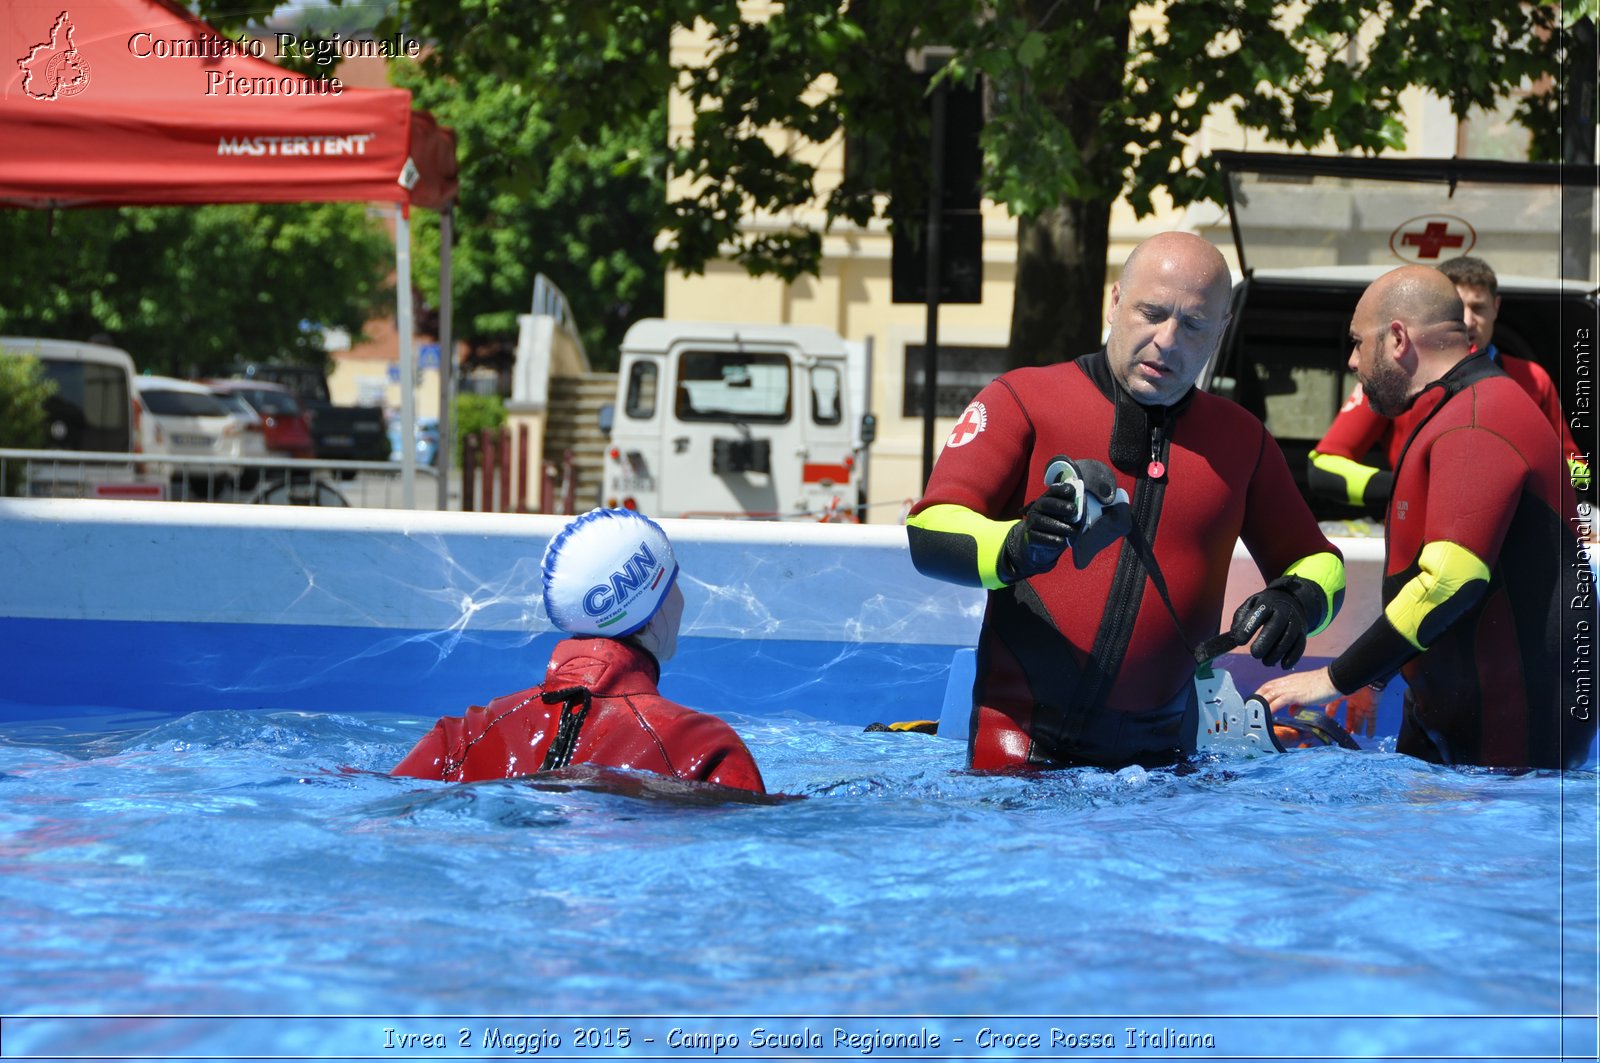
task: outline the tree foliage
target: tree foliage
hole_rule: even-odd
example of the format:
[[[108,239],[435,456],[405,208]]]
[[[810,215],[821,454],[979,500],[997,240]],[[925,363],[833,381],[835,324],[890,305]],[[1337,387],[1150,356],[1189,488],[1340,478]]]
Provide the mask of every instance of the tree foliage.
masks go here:
[[[901,149],[875,172],[851,172],[837,187],[821,188],[814,150],[844,129],[900,146],[924,121],[919,84],[906,68],[907,51],[932,45],[956,50],[944,77],[985,80],[994,115],[983,133],[986,192],[1019,217],[1019,273],[1012,350],[1017,360],[1052,359],[1097,343],[1111,203],[1122,193],[1143,213],[1164,193],[1177,206],[1221,195],[1217,171],[1196,146],[1203,121],[1215,111],[1231,114],[1253,141],[1376,154],[1402,142],[1401,93],[1411,85],[1433,89],[1461,117],[1547,75],[1556,77],[1570,22],[1557,7],[1483,0],[1448,4],[1420,0],[1169,0],[1160,27],[1134,30],[1134,0],[791,0],[773,5],[724,0],[401,0],[394,27],[434,42],[429,72],[463,79],[486,75],[536,97],[561,149],[579,157],[608,135],[631,129],[675,86],[693,109],[693,140],[668,146],[668,173],[687,179],[688,190],[663,204],[657,222],[671,264],[690,272],[726,255],[753,271],[791,278],[818,269],[821,238],[800,212],[820,200],[829,220],[860,222],[887,209],[885,196],[914,197],[924,183],[923,160]],[[1521,108],[1539,154],[1556,151],[1557,101],[1546,94],[1528,96]],[[674,54],[666,44],[674,26],[696,27],[709,43],[703,65]],[[526,181],[541,182],[552,162],[507,159]]]
[[[38,360],[34,357],[0,353],[0,448],[32,449],[43,447],[47,441],[47,418],[45,402],[56,390],[55,382],[48,378]],[[0,495],[15,493],[22,481],[23,469],[14,463],[7,463],[0,473]]]
[[[457,467],[463,466],[463,440],[485,430],[495,430],[504,426],[508,418],[503,401],[499,396],[464,393],[457,396],[452,424],[454,439],[449,442]]]
[[[355,335],[390,295],[384,279],[391,270],[392,244],[359,204],[225,205],[190,208],[125,208],[110,210],[0,212],[0,246],[7,247],[7,267],[0,275],[0,333],[85,340],[102,332],[131,353],[140,369],[187,376],[217,371],[234,360],[323,360],[322,327],[337,327]]]
[[[566,294],[592,362],[613,368],[623,331],[637,318],[661,313],[662,267],[654,246],[654,223],[664,197],[663,170],[665,94],[634,123],[576,146],[559,133],[538,93],[486,73],[463,72],[459,77],[428,77],[415,68],[398,67],[396,82],[412,90],[416,104],[456,131],[461,176],[452,259],[455,334],[471,342],[517,336],[516,316],[529,310],[536,272],[545,274]],[[419,290],[431,304],[438,305],[437,214],[417,213],[414,272]],[[547,69],[560,65],[555,57],[548,57]]]
[[[473,24],[481,8],[440,5],[441,25],[428,38],[439,45],[424,66],[398,61],[390,66],[391,79],[456,134],[460,188],[454,208],[452,259],[453,334],[481,354],[509,347],[517,333],[516,317],[530,308],[535,274],[543,273],[565,293],[592,364],[614,368],[622,335],[634,320],[662,312],[663,261],[654,244],[664,209],[667,92],[629,92],[630,79],[596,88],[614,94],[626,116],[618,122],[574,124],[561,102],[541,87],[565,79],[580,60],[567,45],[526,52],[520,30],[489,42]],[[197,6],[209,23],[229,36],[289,29],[304,42],[337,34],[354,39],[395,33],[394,4],[335,3],[333,7],[283,7],[262,22],[257,11],[219,0],[200,0]],[[413,214],[413,283],[425,310],[439,307],[438,215],[425,211]],[[501,64],[441,61],[461,35],[472,35],[472,47],[515,56],[519,75],[508,79]],[[639,21],[615,40],[635,44],[650,31]],[[277,60],[286,67],[314,73],[308,61],[291,56]],[[600,32],[592,18],[583,17],[585,32]],[[505,32],[513,19],[495,22],[495,32]],[[664,53],[666,34],[656,35]]]

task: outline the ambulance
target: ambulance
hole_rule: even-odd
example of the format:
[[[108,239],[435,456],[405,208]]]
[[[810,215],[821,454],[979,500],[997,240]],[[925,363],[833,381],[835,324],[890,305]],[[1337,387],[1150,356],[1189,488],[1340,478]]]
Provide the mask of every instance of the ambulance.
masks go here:
[[[852,343],[823,327],[648,320],[632,325],[622,343],[615,406],[601,417],[610,434],[603,465],[602,500],[606,506],[635,509],[651,516],[853,522],[865,513],[868,452],[875,431],[869,404],[871,353],[869,345]]]

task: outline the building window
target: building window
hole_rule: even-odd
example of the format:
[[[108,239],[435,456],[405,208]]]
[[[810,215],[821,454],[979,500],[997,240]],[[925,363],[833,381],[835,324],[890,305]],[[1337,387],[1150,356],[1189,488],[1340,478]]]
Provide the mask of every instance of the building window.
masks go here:
[[[937,387],[935,402],[936,417],[958,417],[981,389],[1009,368],[1007,347],[941,345],[938,350]],[[902,416],[920,418],[923,414],[924,374],[924,347],[920,345],[906,345]]]

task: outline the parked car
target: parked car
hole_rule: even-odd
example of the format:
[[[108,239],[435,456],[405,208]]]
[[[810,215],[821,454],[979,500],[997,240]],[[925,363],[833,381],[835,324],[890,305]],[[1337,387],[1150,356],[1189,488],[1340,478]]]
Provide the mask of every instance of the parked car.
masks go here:
[[[167,474],[177,494],[183,494],[182,487],[210,498],[240,480],[242,469],[238,463],[243,447],[243,431],[224,403],[204,385],[168,377],[140,376],[133,381],[142,413],[139,422],[144,454],[215,457],[217,464],[153,465],[153,470]]]
[[[0,355],[31,356],[39,361],[46,377],[55,384],[55,392],[44,402],[49,419],[47,448],[126,453],[132,450],[134,445],[133,380],[135,369],[130,355],[117,348],[84,342],[18,337],[0,337]]]
[[[241,467],[238,486],[244,491],[254,487],[260,477],[260,468],[253,463],[253,459],[268,458],[270,454],[265,438],[262,418],[253,407],[242,398],[236,395],[213,391],[234,420],[239,430]]]
[[[229,375],[251,383],[272,382],[285,386],[296,396],[306,414],[316,457],[341,460],[385,461],[390,453],[383,410],[375,407],[333,405],[325,374],[315,367],[251,363],[229,366]]]
[[[440,432],[438,418],[419,418],[416,422],[415,441],[416,464],[430,466],[437,464],[440,446]],[[388,421],[388,437],[390,444],[389,461],[398,462],[402,460],[403,454],[401,443],[401,427],[399,419],[390,417]]]
[[[55,389],[43,404],[46,415],[46,448],[73,451],[128,453],[135,449],[137,434],[133,382],[136,368],[129,353],[114,347],[80,341],[0,336],[0,357],[34,357]],[[132,474],[127,471],[66,462],[36,467],[29,478],[28,492],[37,495],[73,497],[96,493],[98,485],[107,479],[121,480]]]
[[[293,392],[285,386],[261,380],[215,379],[204,382],[218,395],[232,396],[248,405],[258,415],[266,448],[274,457],[311,458],[314,453],[312,436],[307,423],[307,416]]]

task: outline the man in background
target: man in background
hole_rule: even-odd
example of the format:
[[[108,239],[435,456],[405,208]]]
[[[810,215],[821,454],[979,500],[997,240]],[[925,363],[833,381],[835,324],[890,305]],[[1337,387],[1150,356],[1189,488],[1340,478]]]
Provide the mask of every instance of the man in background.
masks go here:
[[[1417,422],[1417,415],[1408,412],[1391,419],[1374,411],[1359,382],[1308,459],[1308,484],[1313,494],[1363,508],[1375,518],[1385,512],[1392,490],[1393,472],[1403,448]],[[1485,353],[1534,399],[1563,445],[1570,476],[1575,487],[1583,489],[1589,485],[1588,455],[1577,447],[1562,411],[1557,391],[1547,372],[1535,362],[1500,352],[1492,341],[1501,305],[1497,276],[1487,263],[1476,257],[1458,256],[1437,267],[1453,283],[1462,302],[1469,340],[1475,351]],[[1364,464],[1368,453],[1381,445],[1389,469]]]
[[[1558,441],[1544,412],[1487,352],[1475,349],[1460,295],[1445,273],[1411,265],[1387,273],[1364,292],[1350,324],[1350,364],[1374,413],[1412,424],[1394,476],[1386,523],[1384,611],[1329,667],[1271,679],[1258,690],[1272,709],[1319,704],[1402,673],[1408,685],[1397,751],[1437,763],[1513,767],[1563,768],[1581,766],[1595,732],[1595,716],[1579,703],[1572,669],[1563,666],[1563,649],[1593,621],[1593,604],[1570,596],[1575,577],[1588,571],[1573,524],[1576,501]]]

